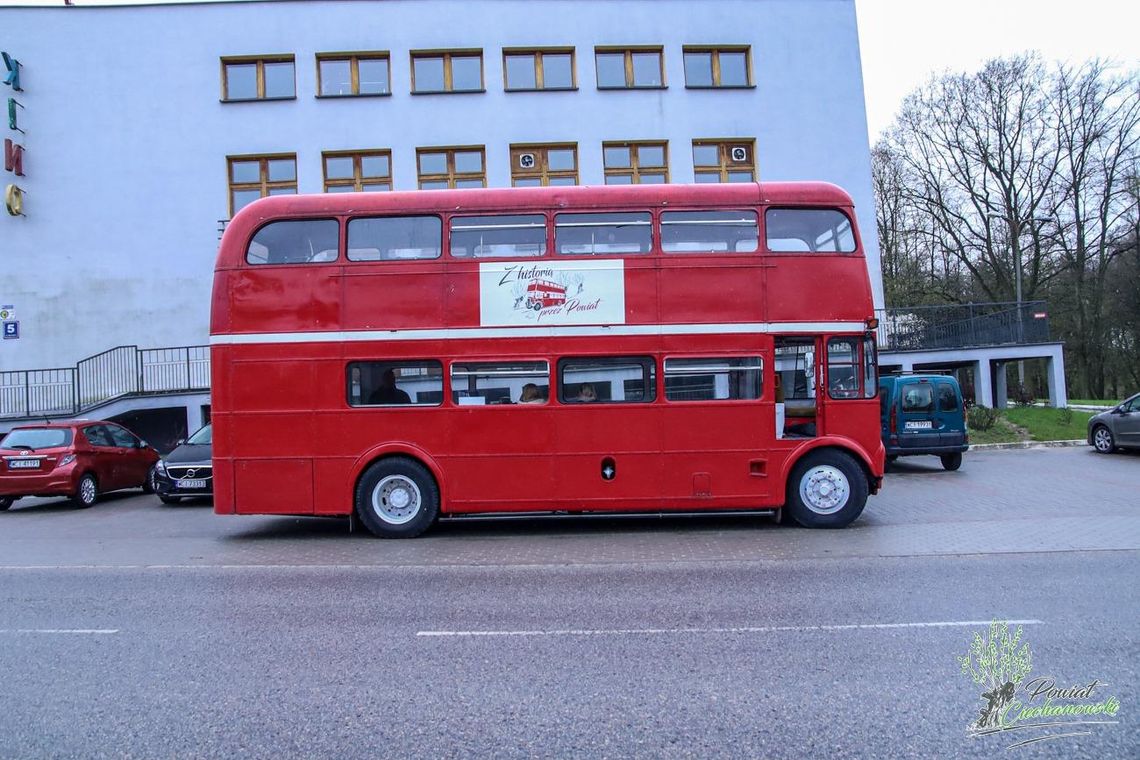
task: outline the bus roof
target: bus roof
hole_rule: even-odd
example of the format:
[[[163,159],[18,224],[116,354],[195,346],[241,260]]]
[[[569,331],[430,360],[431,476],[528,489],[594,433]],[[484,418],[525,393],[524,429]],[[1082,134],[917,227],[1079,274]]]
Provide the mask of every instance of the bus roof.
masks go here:
[[[575,186],[349,193],[332,193],[272,196],[255,201],[237,212],[229,226],[248,230],[266,220],[296,216],[372,214],[395,211],[423,213],[458,212],[498,212],[547,208],[588,209],[626,208],[634,206],[662,207],[696,205],[803,205],[841,207],[853,207],[851,196],[836,185],[824,182],[762,182],[756,183],[635,185],[631,186]]]

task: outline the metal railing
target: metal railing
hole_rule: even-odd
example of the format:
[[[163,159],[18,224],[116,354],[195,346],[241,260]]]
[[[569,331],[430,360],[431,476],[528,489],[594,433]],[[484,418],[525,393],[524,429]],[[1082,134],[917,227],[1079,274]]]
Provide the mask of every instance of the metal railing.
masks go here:
[[[1050,342],[1048,311],[1045,301],[1032,301],[1019,304],[1012,302],[891,308],[875,311],[879,321],[877,336],[881,350],[912,350],[960,348],[1005,345],[1018,345]]]
[[[183,347],[151,349],[140,349],[136,346],[121,346],[82,360],[73,368],[9,371],[0,372],[0,418],[47,417],[71,416],[124,396],[164,393],[208,391],[210,384],[209,346],[204,345]]]

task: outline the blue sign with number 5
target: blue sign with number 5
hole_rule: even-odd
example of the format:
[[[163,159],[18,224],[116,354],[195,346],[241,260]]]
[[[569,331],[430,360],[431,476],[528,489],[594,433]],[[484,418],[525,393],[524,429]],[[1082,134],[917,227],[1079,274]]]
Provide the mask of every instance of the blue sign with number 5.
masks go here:
[[[19,321],[5,321],[3,324],[3,339],[19,339]]]

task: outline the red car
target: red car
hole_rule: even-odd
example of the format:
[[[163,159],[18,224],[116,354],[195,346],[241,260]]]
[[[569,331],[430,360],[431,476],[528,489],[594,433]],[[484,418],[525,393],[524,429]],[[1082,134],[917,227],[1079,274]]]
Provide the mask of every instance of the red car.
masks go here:
[[[9,509],[16,499],[25,496],[68,496],[80,508],[92,507],[102,493],[121,489],[142,487],[145,492],[151,492],[151,470],[159,458],[159,453],[123,427],[111,422],[78,420],[19,426],[0,439],[0,512]]]

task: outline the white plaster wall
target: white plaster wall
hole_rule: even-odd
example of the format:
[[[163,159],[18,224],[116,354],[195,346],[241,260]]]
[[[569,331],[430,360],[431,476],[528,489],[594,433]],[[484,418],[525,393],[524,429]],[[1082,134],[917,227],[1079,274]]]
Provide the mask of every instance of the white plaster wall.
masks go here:
[[[65,366],[117,345],[156,347],[207,343],[210,282],[217,242],[217,220],[228,218],[226,155],[296,152],[300,192],[322,191],[321,151],[390,147],[396,188],[416,187],[415,148],[436,145],[486,145],[489,185],[510,185],[508,145],[514,142],[577,142],[582,183],[601,184],[603,140],[668,139],[671,181],[692,182],[691,141],[696,138],[754,137],[761,180],[819,179],[838,183],[854,196],[876,292],[881,291],[854,0],[388,0],[384,2],[270,2],[111,7],[0,8],[0,47],[21,61],[25,162],[26,218],[0,217],[0,304],[16,305],[22,338],[0,342],[0,370]],[[220,56],[280,54],[296,55],[297,100],[260,103],[220,103]],[[384,98],[316,99],[316,52],[389,49],[393,95]],[[411,96],[409,49],[484,48],[486,93]],[[579,89],[574,92],[504,93],[501,47],[575,46]],[[597,91],[593,57],[594,45],[664,45],[668,90]],[[682,51],[685,44],[750,44],[756,88],[745,90],[685,90]]]

